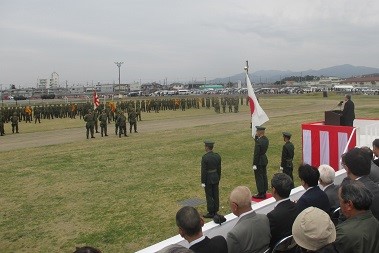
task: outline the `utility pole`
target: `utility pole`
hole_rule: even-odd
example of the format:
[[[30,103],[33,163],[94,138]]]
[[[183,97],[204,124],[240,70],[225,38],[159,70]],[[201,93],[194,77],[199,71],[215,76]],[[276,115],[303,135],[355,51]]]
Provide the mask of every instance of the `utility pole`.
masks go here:
[[[125,62],[113,62],[117,65],[119,72],[119,79],[118,77],[119,81],[119,87],[118,91],[120,92],[120,69],[121,65]]]
[[[119,70],[119,86],[120,84],[120,69],[121,65],[125,62],[114,62],[117,66]]]

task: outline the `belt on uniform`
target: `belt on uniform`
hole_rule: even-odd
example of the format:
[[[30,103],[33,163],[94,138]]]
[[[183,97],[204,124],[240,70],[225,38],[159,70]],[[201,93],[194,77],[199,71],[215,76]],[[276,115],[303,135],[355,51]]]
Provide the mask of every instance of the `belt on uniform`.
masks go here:
[[[215,169],[213,170],[208,170],[207,173],[213,173],[218,171]]]

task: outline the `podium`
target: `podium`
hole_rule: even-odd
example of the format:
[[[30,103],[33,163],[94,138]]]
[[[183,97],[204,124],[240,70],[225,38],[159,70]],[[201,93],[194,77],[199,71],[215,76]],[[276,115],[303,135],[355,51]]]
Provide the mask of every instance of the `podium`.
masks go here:
[[[341,110],[333,110],[329,111],[325,111],[325,125],[331,125],[338,126],[343,125],[341,120],[341,116],[342,112]]]

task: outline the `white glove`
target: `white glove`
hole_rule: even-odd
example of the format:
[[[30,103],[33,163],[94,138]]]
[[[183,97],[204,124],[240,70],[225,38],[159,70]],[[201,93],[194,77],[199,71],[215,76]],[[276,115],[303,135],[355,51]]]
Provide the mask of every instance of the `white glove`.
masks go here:
[[[206,185],[203,183],[201,185],[204,189]]]
[[[283,171],[283,167],[280,166],[279,170],[280,169],[282,171]]]
[[[257,166],[255,165],[253,165],[252,169],[255,170],[257,170]]]

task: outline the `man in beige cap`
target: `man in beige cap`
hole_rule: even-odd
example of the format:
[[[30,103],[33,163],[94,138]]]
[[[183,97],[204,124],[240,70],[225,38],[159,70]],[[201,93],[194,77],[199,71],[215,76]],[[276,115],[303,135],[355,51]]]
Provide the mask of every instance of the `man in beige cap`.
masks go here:
[[[336,232],[335,227],[328,214],[322,210],[318,208],[314,207],[308,207],[299,214],[295,220],[292,227],[292,231],[293,237],[295,241],[303,250],[303,252],[327,252],[331,253],[336,252],[333,242],[335,241],[336,237]]]

